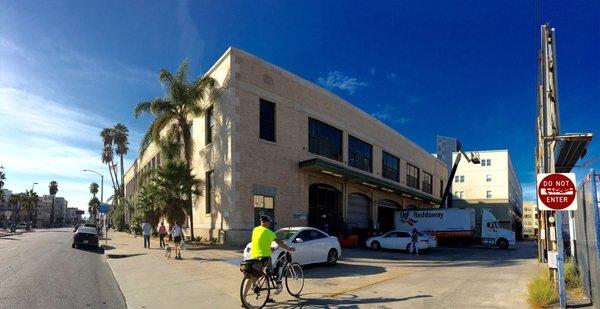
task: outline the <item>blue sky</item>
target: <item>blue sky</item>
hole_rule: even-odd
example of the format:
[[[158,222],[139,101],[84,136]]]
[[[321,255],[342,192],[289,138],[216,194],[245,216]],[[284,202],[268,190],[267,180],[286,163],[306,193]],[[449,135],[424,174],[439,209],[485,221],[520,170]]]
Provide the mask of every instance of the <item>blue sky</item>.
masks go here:
[[[563,132],[598,132],[600,85],[600,5],[598,1],[541,1],[537,11],[534,1],[404,1],[371,3],[363,1],[304,1],[300,2],[202,1],[180,2],[130,1],[3,1],[0,18],[0,165],[4,165],[8,180],[6,188],[19,192],[38,182],[36,190],[44,194],[51,179],[59,182],[59,194],[70,200],[70,205],[86,209],[89,183],[98,177],[80,172],[84,168],[100,170],[108,176],[100,161],[101,142],[97,134],[101,128],[123,121],[130,128],[132,143],[128,163],[134,158],[148,119],[133,119],[131,111],[136,103],[163,95],[156,73],[162,68],[174,70],[183,59],[190,58],[194,77],[205,72],[229,46],[238,47],[322,86],[380,119],[430,152],[434,151],[436,134],[458,137],[466,148],[481,150],[509,148],[527,199],[534,197],[535,91],[540,22],[549,22],[557,29],[559,89]],[[600,156],[598,142],[593,140],[586,160]],[[600,160],[576,171],[580,176],[591,167],[600,168]]]

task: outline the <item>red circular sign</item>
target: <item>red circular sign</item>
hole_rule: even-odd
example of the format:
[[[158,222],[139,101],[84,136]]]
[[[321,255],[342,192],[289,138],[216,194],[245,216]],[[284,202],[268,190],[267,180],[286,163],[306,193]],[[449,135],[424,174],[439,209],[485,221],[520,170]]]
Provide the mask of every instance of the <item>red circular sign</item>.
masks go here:
[[[538,186],[538,192],[537,192],[541,202],[548,207],[558,211],[569,206],[573,203],[576,196],[576,191],[575,184],[567,176],[560,174],[550,174],[542,179]]]

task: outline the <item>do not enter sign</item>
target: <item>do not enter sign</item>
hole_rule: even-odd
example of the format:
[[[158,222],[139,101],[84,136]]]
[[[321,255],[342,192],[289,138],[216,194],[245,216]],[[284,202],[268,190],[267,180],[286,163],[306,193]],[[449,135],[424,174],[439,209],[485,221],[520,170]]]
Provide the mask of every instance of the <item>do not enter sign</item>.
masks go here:
[[[557,211],[562,210],[573,210],[577,209],[575,179],[575,173],[556,173],[552,174],[537,174],[537,186],[538,206],[540,210],[553,210]]]

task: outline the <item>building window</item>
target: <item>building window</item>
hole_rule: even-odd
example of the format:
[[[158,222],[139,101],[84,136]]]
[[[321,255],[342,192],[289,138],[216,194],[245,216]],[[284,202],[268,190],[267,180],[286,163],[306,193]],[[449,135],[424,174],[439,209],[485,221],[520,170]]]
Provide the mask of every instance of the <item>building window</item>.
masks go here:
[[[213,171],[209,171],[207,172],[206,173],[205,184],[206,188],[205,203],[205,213],[210,215],[211,211],[212,205],[214,202],[214,173]]]
[[[491,174],[487,174],[486,177],[486,182],[491,182],[492,180],[492,175]]]
[[[207,109],[205,117],[205,135],[206,133],[205,140],[205,145],[211,144],[213,139],[214,119],[214,110],[213,106],[212,106]]]
[[[444,193],[444,188],[445,190],[443,180],[440,180],[440,189],[439,193],[441,199],[442,198]]]
[[[432,192],[432,188],[433,176],[430,174],[424,171],[423,170],[423,175],[422,190],[427,193],[431,194]]]
[[[342,161],[342,131],[334,127],[309,117],[309,152],[335,160]]]
[[[399,158],[396,157],[384,151],[382,153],[382,175],[383,177],[394,181],[399,182]]]
[[[372,147],[371,145],[356,138],[349,135],[348,146],[348,165],[368,172],[372,172]]]
[[[409,163],[407,163],[407,186],[417,189],[419,189],[419,169]]]
[[[274,209],[274,198],[272,197],[260,195],[254,195],[254,206],[255,208],[259,208]]]
[[[459,196],[460,198],[464,198],[464,191],[460,191]]]
[[[262,99],[260,99],[260,127],[259,138],[265,140],[275,142],[275,103],[270,102]]]
[[[481,161],[481,165],[484,166],[491,166],[491,159],[482,159]]]
[[[487,192],[486,190],[486,198],[492,198],[492,191],[488,190]]]
[[[459,183],[459,182],[464,183],[464,175],[457,175],[456,177],[455,175],[454,182]]]

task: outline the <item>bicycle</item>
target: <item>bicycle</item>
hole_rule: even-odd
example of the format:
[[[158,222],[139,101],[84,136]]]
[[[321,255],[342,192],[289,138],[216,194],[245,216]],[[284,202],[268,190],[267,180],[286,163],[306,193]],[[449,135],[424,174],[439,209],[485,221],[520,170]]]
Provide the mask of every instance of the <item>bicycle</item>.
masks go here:
[[[299,263],[291,261],[291,254],[285,251],[277,260],[274,268],[270,265],[264,267],[259,259],[246,260],[241,262],[241,270],[244,274],[240,288],[240,296],[243,306],[248,309],[255,308],[263,308],[269,299],[271,290],[275,290],[275,294],[280,294],[283,290],[282,278],[285,280],[286,289],[291,296],[298,297],[303,289],[304,281],[303,270]],[[262,269],[256,269],[257,265]]]

